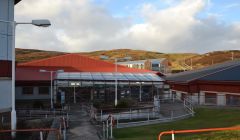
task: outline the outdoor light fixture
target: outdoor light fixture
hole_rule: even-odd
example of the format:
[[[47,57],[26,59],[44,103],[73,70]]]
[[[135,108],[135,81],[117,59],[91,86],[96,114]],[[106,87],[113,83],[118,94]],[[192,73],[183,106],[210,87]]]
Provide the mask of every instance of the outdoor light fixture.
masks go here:
[[[32,24],[36,26],[43,27],[47,27],[51,26],[51,24],[49,20],[43,19],[41,20],[32,20]]]
[[[140,84],[139,95],[139,100],[141,103],[142,99],[142,84],[144,84],[144,82],[137,82],[135,83]]]
[[[53,73],[63,73],[64,71],[65,70],[61,70],[51,71],[50,69],[50,71],[42,69],[40,69],[39,72],[46,72],[50,73],[51,77],[51,98],[50,96],[51,104],[51,109],[54,109],[53,104],[53,87],[52,83],[53,79]]]
[[[117,64],[118,60],[130,60],[133,58],[131,57],[126,57],[122,58],[113,58],[115,61],[115,74],[117,73],[118,69],[117,68]],[[116,107],[118,103],[117,94],[118,96],[117,92],[118,88],[117,83],[117,79],[116,74],[115,77],[115,105]],[[108,56],[102,55],[101,54],[100,59],[105,60],[110,60]]]
[[[78,82],[71,82],[71,86],[75,87],[74,88],[74,104],[76,104],[76,93],[75,88],[76,86],[80,86],[80,83]]]
[[[0,20],[0,22],[11,24],[12,28],[12,38],[13,36],[12,41],[12,102],[11,119],[11,128],[12,130],[16,130],[16,125],[17,121],[16,117],[15,102],[15,36],[16,26],[20,24],[31,24],[37,26],[43,27],[47,27],[51,25],[50,21],[46,19],[41,19],[43,20],[31,20],[33,21],[29,23],[27,22],[18,22],[14,21]],[[14,133],[13,131],[12,136],[15,137],[15,132]]]

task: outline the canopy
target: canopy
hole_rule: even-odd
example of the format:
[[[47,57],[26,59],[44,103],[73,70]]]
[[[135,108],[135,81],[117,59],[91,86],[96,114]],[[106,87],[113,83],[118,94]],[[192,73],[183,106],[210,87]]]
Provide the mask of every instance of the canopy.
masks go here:
[[[157,75],[153,73],[120,73],[100,72],[66,72],[62,73],[58,73],[55,79],[56,80],[73,80],[92,81],[113,81],[117,79],[119,81],[125,81],[132,82],[130,81],[139,82],[160,82],[164,81],[162,78]]]

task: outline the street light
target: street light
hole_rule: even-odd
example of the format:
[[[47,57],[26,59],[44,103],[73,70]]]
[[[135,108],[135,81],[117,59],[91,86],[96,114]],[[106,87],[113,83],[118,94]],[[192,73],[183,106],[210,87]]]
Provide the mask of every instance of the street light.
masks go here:
[[[52,84],[53,78],[53,73],[60,73],[64,72],[64,70],[50,71],[42,69],[40,69],[39,72],[43,72],[50,73],[51,79],[51,93],[50,97],[51,103],[51,109],[55,108],[53,106],[53,88]]]
[[[74,104],[76,104],[76,95],[75,88],[76,86],[80,86],[80,83],[78,82],[71,82],[71,86],[75,87],[74,88]]]
[[[137,82],[135,83],[140,84],[139,95],[139,100],[141,103],[142,99],[142,84],[144,84],[144,82]]]
[[[114,103],[116,107],[118,103],[117,94],[118,96],[118,90],[117,92],[118,88],[117,83],[117,79],[116,75],[118,70],[117,68],[117,64],[118,60],[130,60],[133,58],[131,57],[126,57],[122,58],[114,58],[115,62],[115,102]],[[109,60],[109,57],[104,55],[101,55],[100,58],[104,60]]]
[[[41,27],[47,27],[51,25],[50,21],[45,19],[40,19],[42,20],[32,20],[32,22],[18,22],[14,21],[0,20],[0,22],[11,24],[12,28],[12,38],[13,36],[12,41],[12,102],[11,119],[11,128],[12,130],[16,130],[16,125],[17,121],[16,118],[15,101],[15,36],[16,26],[20,24],[30,24]],[[12,136],[15,137],[15,133],[12,133]]]

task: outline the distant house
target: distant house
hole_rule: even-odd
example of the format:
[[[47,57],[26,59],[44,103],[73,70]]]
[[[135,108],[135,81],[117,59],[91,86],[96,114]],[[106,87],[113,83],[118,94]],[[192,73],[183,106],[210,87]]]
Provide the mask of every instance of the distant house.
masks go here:
[[[159,59],[152,59],[142,60],[130,61],[122,62],[118,62],[118,64],[126,66],[130,68],[145,69],[154,71],[164,73],[168,73],[170,72],[170,68],[168,60],[165,58],[161,58]]]
[[[217,105],[222,106],[229,105],[240,106],[240,87],[239,89],[240,83],[240,61],[236,60],[214,65],[206,68],[202,68],[202,69],[183,72],[167,76],[165,79],[170,86],[170,93],[173,97],[181,99],[185,99],[186,98],[190,99],[193,103],[203,105]]]

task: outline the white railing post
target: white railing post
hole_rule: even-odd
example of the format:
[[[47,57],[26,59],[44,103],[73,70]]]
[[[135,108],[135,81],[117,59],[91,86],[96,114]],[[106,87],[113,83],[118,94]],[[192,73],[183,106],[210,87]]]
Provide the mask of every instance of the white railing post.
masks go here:
[[[172,132],[172,140],[175,140],[175,137],[173,129]]]
[[[43,140],[43,133],[44,132],[40,131],[40,140]]]
[[[103,113],[101,108],[101,118],[100,116],[102,122],[103,116],[102,118]]]
[[[118,129],[119,118],[119,115],[117,115],[117,123],[116,121],[117,124],[116,125]]]
[[[107,138],[107,140],[109,135],[108,130],[109,126],[108,121],[107,119],[106,124],[106,133],[107,137],[106,135]]]
[[[105,140],[105,123],[103,121],[103,137]]]
[[[149,108],[148,110],[148,122],[150,119],[150,117],[149,114],[150,116],[149,112]]]
[[[132,112],[130,107],[130,121],[132,118]]]
[[[110,122],[111,120],[110,125],[110,137],[112,140],[113,136],[113,125],[112,121],[113,123],[113,118],[111,114],[110,118]]]

